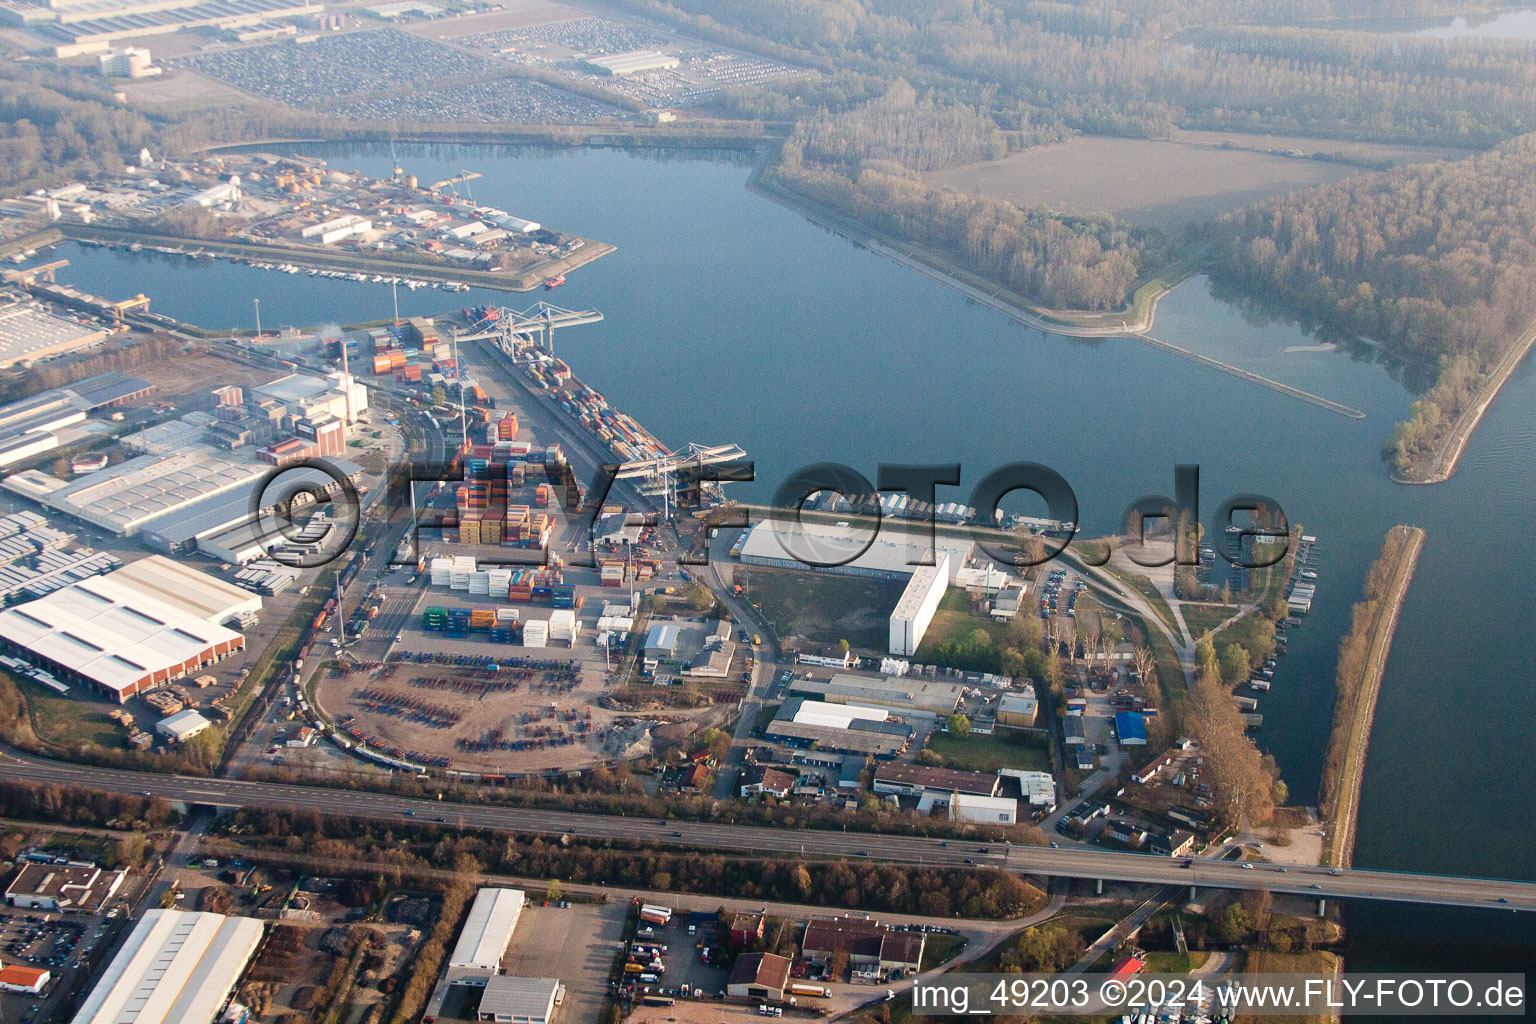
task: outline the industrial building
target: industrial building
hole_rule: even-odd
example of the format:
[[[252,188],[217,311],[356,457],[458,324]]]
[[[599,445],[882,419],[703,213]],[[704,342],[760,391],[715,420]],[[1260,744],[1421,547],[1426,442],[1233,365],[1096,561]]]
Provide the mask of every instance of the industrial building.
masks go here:
[[[680,634],[678,626],[671,624],[653,624],[647,634],[643,650],[643,667],[646,672],[653,672],[662,662],[674,662],[677,657]]]
[[[258,613],[263,605],[260,597],[216,578],[189,565],[156,555],[150,555],[124,566],[110,575],[111,580],[133,586],[156,599],[210,624],[218,624],[243,619]]]
[[[557,1005],[563,1001],[564,987],[559,979],[494,975],[486,979],[476,1016],[479,1021],[501,1024],[548,1024]]]
[[[830,680],[796,679],[789,684],[790,692],[834,704],[853,704],[890,709],[906,714],[915,713],[934,716],[947,716],[958,709],[966,689],[963,684],[922,677],[867,677],[837,672]]]
[[[612,77],[618,77],[645,71],[677,68],[681,63],[678,57],[663,52],[642,50],[608,56],[591,58],[582,61],[582,65],[585,69],[594,73]]]
[[[769,953],[747,953],[738,957],[729,976],[726,991],[727,995],[736,998],[761,999],[782,1003],[789,982],[791,962],[787,957]]]
[[[285,413],[292,421],[329,415],[349,424],[355,422],[368,408],[368,388],[353,375],[336,371],[323,377],[306,374],[291,374],[252,389],[254,399],[270,398],[281,404]]]
[[[1028,687],[1023,691],[1005,693],[1000,696],[996,717],[996,725],[1013,728],[1034,728],[1038,713],[1038,701],[1032,687]]]
[[[304,227],[299,234],[303,240],[317,241],[321,244],[330,244],[355,235],[365,234],[373,228],[369,219],[356,215],[347,215]]]
[[[149,523],[212,496],[252,486],[271,469],[257,462],[226,455],[207,445],[198,444],[167,456],[140,456],[70,483],[34,470],[11,475],[4,484],[10,490],[122,536],[132,536]]]
[[[753,525],[740,542],[739,558],[745,564],[891,579],[910,577],[927,559],[935,563],[948,554],[947,571],[951,579],[974,555],[975,541],[938,532],[934,539],[931,553],[926,532],[891,522],[849,524],[795,523],[764,520]]]
[[[4,480],[6,489],[124,537],[153,532],[161,537],[161,550],[172,551],[185,547],[189,536],[180,524],[196,521],[191,538],[248,520],[252,502],[262,497],[252,492],[272,475],[274,467],[242,453],[225,453],[208,444],[199,442],[168,453],[143,455],[70,482],[33,469],[14,474]],[[350,477],[361,473],[361,468],[342,459],[330,460],[339,474]],[[318,469],[312,471],[316,482],[329,487],[334,481]],[[215,507],[225,516],[224,522],[201,518]],[[291,479],[284,476],[284,487]]]
[[[260,522],[252,514],[252,491],[248,488],[207,498],[156,519],[142,529],[139,537],[149,546],[169,554],[179,554],[195,549],[215,559],[241,564],[263,557],[274,548],[288,543],[275,519]],[[310,484],[335,491],[337,487],[333,478],[318,468],[307,466],[288,470],[282,477],[283,488]],[[339,475],[355,483],[361,479],[363,469],[358,464],[342,458],[328,458],[324,461]],[[277,510],[275,505],[260,510],[260,516],[271,517]],[[283,496],[274,489],[267,497],[276,501]]]
[[[72,1019],[73,1024],[210,1024],[222,1010],[263,938],[263,924],[255,919],[200,912],[155,909],[147,911],[126,939]]]
[[[0,407],[0,466],[11,465],[75,440],[89,437],[88,428],[83,426],[89,413],[97,409],[141,397],[153,388],[147,381],[116,372],[110,372],[84,379],[67,387],[52,389]]]
[[[1001,778],[1016,780],[1020,790],[1020,799],[1029,804],[1032,808],[1049,810],[1056,805],[1056,785],[1054,777],[1047,772],[1018,769],[1000,769],[998,773]]]
[[[155,726],[155,732],[174,744],[184,743],[212,727],[212,722],[196,711],[189,708],[175,713],[157,722]]]
[[[826,703],[796,696],[785,700],[765,731],[767,737],[794,747],[811,747],[835,753],[889,758],[905,751],[914,732],[910,726],[889,720],[889,714],[885,709]]]
[[[92,325],[82,324],[71,318],[56,315],[36,301],[13,301],[0,307],[0,369],[73,351],[96,343],[107,337],[107,330]]]
[[[135,79],[157,76],[163,73],[163,68],[154,65],[150,51],[142,48],[124,47],[126,48],[108,50],[98,55],[98,70],[103,77],[119,77]]]
[[[979,824],[1012,825],[1017,824],[1017,801],[1011,797],[979,796],[957,793],[948,800],[948,811],[950,820]]]
[[[0,968],[0,991],[22,994],[38,995],[44,991],[51,977],[50,971],[17,964],[8,964]]]
[[[120,40],[207,27],[229,29],[258,24],[281,18],[313,17],[323,13],[323,5],[316,0],[301,4],[295,0],[210,0],[201,3],[184,0],[83,0],[76,2],[53,0],[41,13],[24,19],[30,32],[52,46],[53,56],[62,58],[100,52]]]
[[[1148,743],[1144,717],[1139,713],[1131,711],[1123,711],[1115,714],[1114,719],[1118,741],[1121,746],[1144,746]]]
[[[499,971],[502,958],[509,943],[523,908],[525,897],[521,890],[504,888],[482,888],[478,892],[457,942],[448,960],[448,967],[469,970]]]
[[[989,798],[997,795],[1001,780],[999,776],[976,772],[908,764],[885,764],[876,768],[872,785],[873,792],[882,795],[918,797],[921,805],[925,800],[935,806],[946,804],[956,794]]]
[[[82,683],[103,696],[120,703],[151,688],[193,674],[245,647],[244,635],[209,621],[208,614],[222,612],[224,606],[210,605],[207,592],[167,599],[163,578],[152,586],[138,582],[154,574],[153,567],[122,577],[123,569],[65,587],[45,597],[0,611],[0,649],[48,671],[59,680]],[[256,596],[231,587],[246,600]]]
[[[5,890],[5,902],[14,907],[64,913],[96,914],[121,886],[126,876],[124,871],[107,871],[91,864],[78,863],[62,864],[29,862],[24,864]]]
[[[889,620],[889,653],[897,657],[914,656],[947,588],[949,579],[949,553],[938,554],[936,566],[916,566]]]
[[[881,923],[864,917],[846,915],[841,917],[819,918],[807,923],[802,940],[802,955],[809,959],[826,962],[838,951],[846,952],[853,982],[873,982],[916,973],[920,968],[926,936],[922,931],[896,931]]]

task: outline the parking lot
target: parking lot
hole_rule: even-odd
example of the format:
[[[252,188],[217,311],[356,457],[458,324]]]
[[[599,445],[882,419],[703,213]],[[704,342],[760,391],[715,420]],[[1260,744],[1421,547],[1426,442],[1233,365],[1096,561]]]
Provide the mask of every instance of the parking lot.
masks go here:
[[[80,976],[86,975],[100,964],[125,922],[120,899],[113,901],[111,910],[104,915],[71,917],[34,910],[3,908],[0,912],[0,950],[6,962],[47,970],[51,977],[42,994],[18,993],[0,993],[0,1021],[38,1024],[51,1018],[59,1001],[78,986]]]
[[[491,62],[457,49],[390,28],[324,36],[301,46],[287,41],[270,45],[195,54],[178,59],[177,64],[228,83],[244,91],[298,107],[310,107],[345,96],[362,95],[392,89],[414,91],[429,88],[435,82],[462,77],[496,75],[501,69]]]
[[[543,905],[531,896],[521,915],[503,964],[505,973],[533,977],[559,977],[566,987],[566,997],[556,1019],[573,1023],[601,1020],[601,1012],[607,1000],[609,974],[620,944],[628,906],[621,901],[599,904],[573,902],[565,907]]]
[[[615,106],[548,86],[540,82],[515,77],[467,84],[436,92],[425,91],[358,99],[331,109],[339,117],[356,120],[442,121],[493,123],[505,122],[548,125],[574,125],[621,117],[624,113]]]

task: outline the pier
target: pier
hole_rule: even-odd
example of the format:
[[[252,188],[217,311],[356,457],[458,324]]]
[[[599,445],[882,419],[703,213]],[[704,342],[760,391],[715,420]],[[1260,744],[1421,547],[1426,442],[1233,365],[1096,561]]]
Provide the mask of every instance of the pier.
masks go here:
[[[1365,419],[1365,414],[1361,411],[1289,385],[1162,340],[1143,332],[1126,335],[1128,337],[1203,365],[1211,367],[1245,380],[1353,419]]]

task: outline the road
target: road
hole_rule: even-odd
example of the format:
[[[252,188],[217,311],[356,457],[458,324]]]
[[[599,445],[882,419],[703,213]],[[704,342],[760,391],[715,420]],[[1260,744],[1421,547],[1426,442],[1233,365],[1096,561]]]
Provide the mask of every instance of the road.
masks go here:
[[[373,793],[218,778],[209,779],[109,769],[45,760],[6,749],[0,756],[0,777],[39,783],[71,784],[127,794],[144,794],[189,804],[295,810],[396,821],[409,817],[426,824],[437,819],[466,827],[543,835],[556,834],[747,854],[778,853],[890,862],[960,866],[968,863],[1038,875],[1232,889],[1260,889],[1301,895],[1536,911],[1536,882],[1347,869],[1245,864],[1197,859],[1188,868],[1178,859],[1104,850],[995,845],[987,847],[915,837],[807,830],[790,830],[453,803]]]

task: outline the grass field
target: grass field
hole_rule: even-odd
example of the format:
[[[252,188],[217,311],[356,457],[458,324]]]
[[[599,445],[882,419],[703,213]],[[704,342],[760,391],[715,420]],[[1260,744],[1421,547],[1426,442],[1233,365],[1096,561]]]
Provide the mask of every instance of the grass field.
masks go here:
[[[813,642],[831,644],[846,639],[853,648],[883,651],[889,646],[889,616],[905,586],[905,582],[783,569],[737,570],[736,577],[751,602],[758,607],[782,639],[800,635]]]
[[[1205,634],[1239,611],[1238,607],[1233,605],[1184,603],[1181,610],[1186,624],[1191,632],[1192,638],[1197,640]]]
[[[961,935],[935,934],[927,937],[920,965],[920,971],[925,972],[937,967],[959,955],[966,945],[966,939]]]
[[[1042,745],[1033,745],[1025,741],[1026,734],[1010,730],[1000,730],[992,736],[973,735],[961,739],[947,733],[933,733],[927,746],[943,757],[947,767],[990,773],[1002,768],[1012,768],[1024,770],[1051,771],[1049,751]]]
[[[1149,973],[1187,973],[1202,965],[1208,957],[1208,953],[1201,951],[1191,951],[1187,953],[1167,952],[1152,952],[1147,955],[1145,970]]]
[[[924,636],[916,657],[921,662],[938,664],[942,662],[932,653],[940,644],[962,641],[978,628],[988,633],[994,646],[1001,647],[1009,645],[1010,633],[1008,624],[995,621],[988,616],[973,614],[969,596],[963,589],[950,588],[942,599]]]
[[[106,716],[113,706],[83,695],[58,695],[29,680],[17,684],[28,700],[36,730],[40,739],[51,745],[72,750],[92,745],[106,749],[125,749],[125,730]]]
[[[1108,213],[1135,225],[1160,228],[1177,238],[1188,227],[1268,197],[1337,180],[1362,171],[1346,164],[1274,155],[1253,149],[1154,140],[1084,136],[1061,143],[1032,147],[999,160],[946,169],[923,176],[927,183],[1002,199],[1024,208],[1043,207],[1059,212],[1085,214]],[[1425,159],[1436,154],[1426,149]]]

